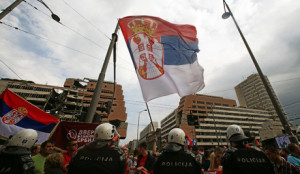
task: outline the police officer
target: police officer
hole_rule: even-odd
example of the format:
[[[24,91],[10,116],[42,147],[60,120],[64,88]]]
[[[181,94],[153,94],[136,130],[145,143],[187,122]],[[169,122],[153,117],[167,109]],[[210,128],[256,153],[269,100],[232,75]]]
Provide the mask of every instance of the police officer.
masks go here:
[[[86,173],[91,174],[97,174],[101,173],[110,174],[117,174],[124,173],[125,170],[126,160],[125,156],[123,154],[122,149],[116,146],[111,146],[116,132],[116,127],[108,123],[104,123],[96,127],[94,134],[94,141],[86,145],[81,148],[79,148],[78,152],[74,155],[69,164],[68,169],[68,174],[82,174]]]
[[[230,147],[224,152],[221,163],[223,167],[223,174],[254,174],[252,173],[259,174],[273,174],[274,172],[273,166],[267,157],[259,148],[253,147],[248,148],[244,145],[244,141],[249,138],[245,136],[241,127],[237,125],[230,125],[227,129],[227,138],[230,142],[231,147]]]
[[[169,132],[168,139],[168,145],[163,149],[162,153],[158,158],[155,164],[154,165],[153,173],[156,174],[163,174],[167,173],[176,174],[197,174],[201,173],[201,169],[200,164],[190,153],[184,152],[185,138],[185,134],[183,130],[179,128],[174,128]]]
[[[31,157],[31,153],[30,148],[36,143],[38,135],[36,131],[31,129],[23,129],[14,135],[9,139],[7,144],[5,148],[0,152],[0,174],[33,174],[34,164]]]

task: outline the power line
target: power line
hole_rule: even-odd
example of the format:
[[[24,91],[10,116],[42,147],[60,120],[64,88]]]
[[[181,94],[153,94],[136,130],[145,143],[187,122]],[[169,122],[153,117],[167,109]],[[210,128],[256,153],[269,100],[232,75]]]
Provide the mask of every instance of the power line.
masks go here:
[[[216,93],[229,91],[234,90],[234,88],[230,88],[230,89],[219,90],[207,92],[206,92],[202,94],[207,94]],[[280,80],[272,82],[273,83],[275,83],[287,81],[300,79],[300,78],[292,78],[290,79]]]
[[[90,39],[86,36],[77,31],[66,25],[61,22],[57,21],[55,22],[57,22],[64,27],[70,30],[83,38],[92,43],[96,46],[104,50],[108,50],[94,41]],[[42,13],[51,19],[53,19],[53,18],[33,5],[28,2],[24,0],[22,0],[36,10]],[[119,59],[122,60],[127,63],[130,63],[124,59]],[[119,57],[121,56],[116,56]]]
[[[1,62],[11,71],[20,79],[23,80],[12,68],[9,68],[11,67],[7,65],[4,61],[0,59]]]
[[[0,24],[2,24],[9,27],[14,29],[25,33],[29,35],[37,37],[37,38],[45,40],[52,43],[60,46],[71,50],[79,53],[94,59],[97,60],[103,60],[103,58],[100,58],[89,54],[73,48],[68,46],[64,45],[52,40],[45,37],[40,36],[29,32],[14,26],[5,22],[0,21]],[[135,71],[129,69],[129,68],[121,66],[122,65],[118,65],[119,67],[127,70],[133,73],[135,73]]]
[[[104,50],[106,50],[105,48],[94,41],[90,39],[84,35],[79,32],[75,30],[70,27],[69,27],[61,22],[55,21],[57,22],[64,27],[70,30],[78,35],[92,43],[98,47]],[[48,17],[52,19],[53,18],[42,11],[40,10],[36,7],[28,2],[24,0],[23,1],[25,2],[36,10],[42,13]]]
[[[288,107],[298,103],[300,103],[300,101],[297,101],[283,106],[284,107]]]
[[[92,26],[97,30],[100,32],[106,37],[110,40],[112,39],[110,38],[102,31],[98,28],[91,22],[85,17],[82,15],[69,4],[64,0],[62,1],[70,8],[74,11],[80,16],[84,19]]]

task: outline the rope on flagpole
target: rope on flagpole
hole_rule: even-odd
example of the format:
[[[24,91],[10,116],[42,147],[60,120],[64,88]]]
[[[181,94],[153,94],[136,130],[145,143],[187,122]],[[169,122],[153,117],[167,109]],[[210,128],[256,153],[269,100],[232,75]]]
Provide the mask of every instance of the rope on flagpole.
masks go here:
[[[156,138],[156,131],[154,127],[154,126],[150,112],[147,102],[145,102],[147,109],[148,113],[151,123],[155,136]]]

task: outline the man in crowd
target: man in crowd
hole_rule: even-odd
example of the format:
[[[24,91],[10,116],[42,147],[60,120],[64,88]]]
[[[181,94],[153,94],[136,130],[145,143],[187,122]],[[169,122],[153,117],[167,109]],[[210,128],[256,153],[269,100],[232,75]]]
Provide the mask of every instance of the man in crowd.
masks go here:
[[[286,161],[289,154],[290,154],[289,150],[285,147],[280,150],[280,154]]]
[[[227,129],[227,138],[230,142],[231,147],[226,150],[222,158],[223,174],[251,174],[255,173],[256,174],[265,174],[274,173],[273,167],[267,156],[259,149],[255,147],[251,147],[247,148],[243,142],[249,138],[245,136],[241,127],[237,125],[230,125]]]
[[[279,152],[276,148],[276,147],[272,145],[268,145],[264,148],[265,152],[265,153],[273,164],[274,168],[276,174],[298,174],[300,173],[300,169],[294,165],[289,162],[287,162],[284,158],[280,156]]]
[[[298,146],[295,144],[289,144],[288,147],[289,152],[290,150],[290,154],[287,158],[287,161],[297,166],[298,167],[300,167],[300,150],[299,146]]]
[[[182,129],[178,128],[174,128],[169,132],[168,137],[168,144],[164,149],[162,153],[158,158],[154,166],[153,173],[156,174],[162,174],[166,173],[177,174],[200,174],[201,172],[201,168],[200,164],[191,154],[184,151],[184,147],[186,142],[185,135],[184,131]]]
[[[35,174],[44,174],[44,165],[47,157],[53,152],[54,148],[54,141],[50,140],[47,140],[41,144],[41,149],[40,153],[36,155],[33,157],[31,158],[33,159],[35,168],[34,171]]]
[[[20,131],[10,138],[5,148],[0,151],[0,174],[33,174],[34,165],[31,157],[31,153],[30,148],[36,143],[38,135],[36,131],[31,129],[25,129]]]
[[[108,123],[103,123],[98,126],[95,130],[94,137],[94,141],[82,147],[78,151],[73,157],[70,162],[68,168],[68,174],[82,174],[86,173],[91,174],[97,174],[101,173],[110,174],[123,174],[125,170],[126,160],[125,156],[123,154],[122,149],[117,146],[113,147],[109,147],[113,144],[113,139],[115,136],[116,130],[115,126]]]
[[[151,172],[152,171],[155,160],[155,159],[147,149],[147,144],[144,140],[144,142],[141,142],[138,146],[138,151],[139,155],[137,161],[137,167],[136,165],[135,169],[142,174],[147,174]]]
[[[78,147],[78,143],[76,139],[69,139],[67,143],[66,150],[68,151],[64,153],[63,154],[64,161],[63,166],[62,168],[65,173],[67,172],[67,166],[69,163],[72,157],[77,151]]]
[[[126,146],[123,150],[124,155],[126,159],[126,163],[125,174],[129,174],[130,170],[130,168],[133,164],[132,160],[129,158],[128,148],[127,150]]]
[[[38,145],[36,145],[32,147],[31,150],[31,156],[34,156],[38,154],[39,152],[40,154],[40,146]]]

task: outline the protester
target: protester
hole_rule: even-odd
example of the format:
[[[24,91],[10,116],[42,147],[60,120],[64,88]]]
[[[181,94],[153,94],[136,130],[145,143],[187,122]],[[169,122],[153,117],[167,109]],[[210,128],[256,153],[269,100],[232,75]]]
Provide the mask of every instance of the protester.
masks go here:
[[[67,152],[66,152],[62,154],[63,156],[64,161],[62,167],[62,168],[65,174],[66,172],[67,174],[67,166],[69,163],[72,157],[77,151],[78,147],[78,143],[76,139],[69,139],[67,143],[66,148]]]
[[[153,140],[153,148],[152,155],[155,157],[159,156],[159,152],[157,152],[157,138],[156,136]]]
[[[53,153],[55,154],[50,154],[46,159],[44,168],[45,174],[62,174],[64,173],[62,168],[60,167],[63,165],[64,161],[63,155],[60,153]]]
[[[223,149],[218,147],[218,148],[215,149],[214,152],[211,153],[210,158],[210,166],[207,172],[204,172],[204,174],[208,173],[211,174],[222,174],[221,158],[222,158],[223,153]]]
[[[291,163],[287,161],[282,157],[280,156],[279,152],[276,148],[276,147],[272,145],[268,145],[264,148],[265,152],[265,153],[273,164],[275,172],[275,174],[300,174],[300,169]]]
[[[11,174],[33,174],[34,166],[31,156],[31,153],[30,148],[36,143],[38,136],[37,132],[35,130],[29,129],[23,129],[10,138],[5,148],[0,151],[0,173]]]
[[[155,160],[155,159],[147,149],[147,143],[145,142],[141,142],[138,146],[138,151],[139,155],[137,161],[137,166],[136,164],[135,168],[131,168],[137,170],[137,172],[140,172],[142,174],[147,174],[151,172],[152,171]]]
[[[137,166],[137,161],[139,154],[139,152],[137,148],[136,148],[133,153],[133,166],[130,167],[133,169],[135,169],[135,166]]]
[[[289,154],[290,154],[289,150],[285,147],[286,148],[283,148],[280,150],[280,154],[286,161]]]
[[[32,147],[31,150],[31,156],[34,156],[38,154],[39,152],[40,154],[40,146],[38,145],[36,145]]]
[[[193,152],[193,146],[188,146],[187,149],[186,153],[190,154],[191,155],[195,158],[196,158],[195,154]]]
[[[129,174],[130,170],[130,168],[133,164],[132,160],[129,158],[129,155],[128,150],[129,149],[125,148],[123,150],[124,155],[126,159],[126,161],[125,174]]]
[[[298,145],[294,144],[289,144],[288,147],[289,152],[290,150],[290,154],[287,158],[287,161],[297,166],[298,167],[300,167],[300,147]]]
[[[231,147],[226,150],[222,158],[223,174],[254,174],[252,173],[259,174],[270,174],[274,173],[274,170],[272,164],[269,160],[267,156],[259,149],[255,147],[246,148],[244,141],[249,138],[245,136],[241,127],[237,125],[230,125],[227,129],[227,138],[230,142]]]
[[[210,155],[211,151],[207,150],[205,150],[204,153],[202,161],[202,167],[203,171],[207,171],[209,169],[210,163]]]
[[[94,141],[82,147],[78,151],[73,157],[70,162],[68,168],[68,174],[97,174],[101,173],[110,174],[123,174],[125,171],[126,163],[126,159],[123,153],[122,149],[117,146],[113,147],[109,147],[113,144],[113,139],[115,136],[116,130],[115,126],[108,123],[103,123],[98,126],[95,130],[94,137]]]
[[[154,166],[153,174],[167,174],[169,173],[172,174],[200,174],[201,172],[201,166],[200,164],[191,154],[184,151],[184,147],[186,142],[185,135],[184,131],[182,129],[178,128],[174,128],[169,132],[168,137],[168,144],[164,149],[162,153],[158,158]]]
[[[33,157],[31,158],[33,159],[35,168],[34,171],[35,174],[44,174],[44,165],[47,157],[53,152],[54,148],[54,141],[50,140],[47,140],[41,144],[41,148],[40,153],[36,155]]]

